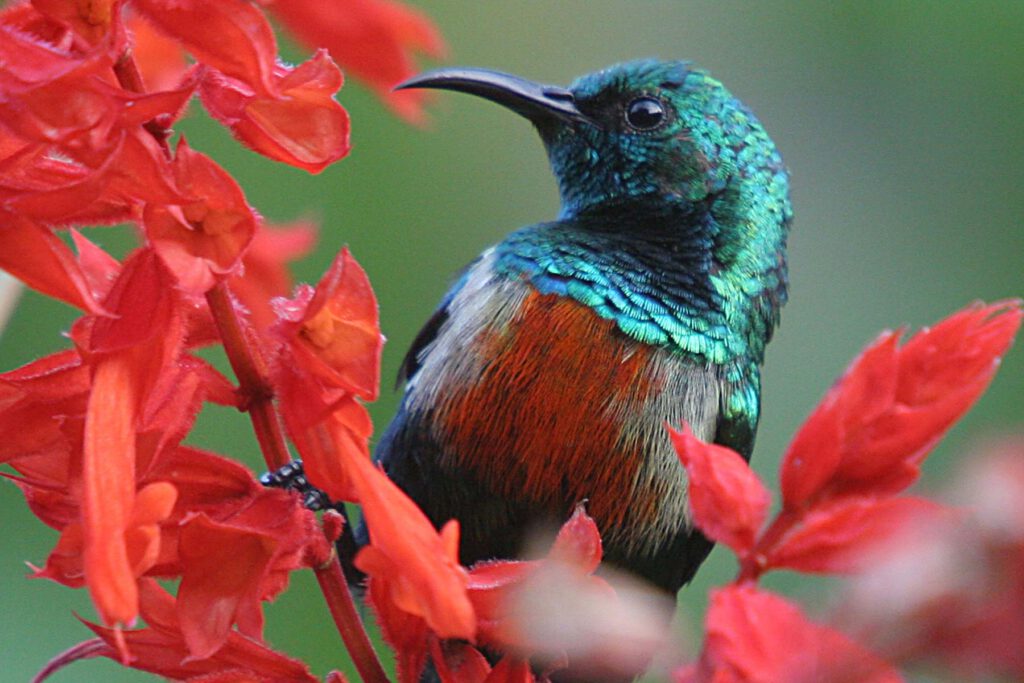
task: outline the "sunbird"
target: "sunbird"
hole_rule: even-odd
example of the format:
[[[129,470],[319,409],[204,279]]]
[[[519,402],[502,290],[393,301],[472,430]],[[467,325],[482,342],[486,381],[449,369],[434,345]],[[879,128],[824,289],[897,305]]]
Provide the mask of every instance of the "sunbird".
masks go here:
[[[713,545],[691,524],[686,476],[665,427],[687,424],[700,439],[723,444],[750,458],[760,413],[761,365],[788,292],[786,241],[792,214],[787,170],[774,144],[755,115],[709,74],[683,61],[642,60],[619,64],[579,78],[566,88],[543,85],[508,74],[473,68],[443,68],[413,78],[398,87],[446,89],[483,97],[527,118],[540,134],[559,188],[561,205],[557,219],[519,229],[478,256],[462,273],[415,339],[400,369],[405,388],[400,408],[375,449],[375,459],[438,527],[453,518],[461,522],[461,563],[520,556],[527,533],[539,525],[564,522],[580,502],[597,523],[604,541],[605,561],[673,593],[691,579]]]

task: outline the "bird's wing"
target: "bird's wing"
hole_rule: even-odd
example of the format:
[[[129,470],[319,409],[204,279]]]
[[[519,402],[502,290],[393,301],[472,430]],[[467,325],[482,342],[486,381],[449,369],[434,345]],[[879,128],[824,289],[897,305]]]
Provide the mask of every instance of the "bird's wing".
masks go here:
[[[436,309],[414,338],[400,365],[396,380],[396,388],[409,379],[417,372],[421,364],[421,356],[424,350],[433,342],[442,326],[449,316],[449,307],[456,294],[462,289],[473,266],[480,261],[479,257],[471,262],[461,270],[455,283],[444,296]]]
[[[743,382],[739,384],[725,383],[720,398],[720,406],[714,438],[714,443],[726,446],[737,452],[749,461],[752,453],[759,416],[760,407],[759,392],[754,389],[754,383]],[[750,369],[753,374],[757,372],[757,367]],[[758,382],[760,377],[755,377],[753,382]]]

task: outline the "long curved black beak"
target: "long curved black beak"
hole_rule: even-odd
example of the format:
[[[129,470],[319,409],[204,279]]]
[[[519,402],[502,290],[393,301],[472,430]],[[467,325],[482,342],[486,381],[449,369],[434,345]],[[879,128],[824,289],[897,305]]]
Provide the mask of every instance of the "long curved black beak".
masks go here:
[[[395,90],[414,88],[428,88],[458,91],[482,97],[512,110],[538,125],[553,119],[564,121],[590,121],[577,109],[572,92],[563,88],[540,84],[509,74],[484,69],[456,67],[433,70],[414,77],[396,86]]]

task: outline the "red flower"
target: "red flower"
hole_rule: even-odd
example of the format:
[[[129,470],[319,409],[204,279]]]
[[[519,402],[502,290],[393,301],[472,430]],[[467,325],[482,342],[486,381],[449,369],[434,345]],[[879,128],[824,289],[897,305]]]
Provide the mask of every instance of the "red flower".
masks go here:
[[[183,288],[192,294],[204,294],[218,280],[235,273],[239,266],[244,252],[254,235],[257,223],[256,215],[247,203],[241,190],[230,175],[208,157],[190,149],[182,138],[175,155],[174,170],[177,184],[192,200],[180,206],[147,203],[144,215],[144,227],[157,252],[172,271]]]
[[[458,562],[458,523],[451,521],[438,533],[422,511],[378,469],[366,459],[352,459],[350,475],[370,533],[370,544],[361,550],[355,564],[369,576],[370,599],[380,615],[395,614],[395,610],[422,619],[438,637],[473,640],[476,636],[476,618],[467,593],[467,575]],[[386,634],[398,635],[399,629],[394,619],[382,627]]]
[[[898,333],[885,333],[859,356],[802,426],[784,457],[781,474],[783,504],[787,510],[798,509],[824,497],[854,494],[891,495],[909,486],[918,476],[920,463],[948,428],[971,407],[988,385],[1020,325],[1022,313],[1019,301],[988,305],[976,304],[913,336],[902,348],[898,347]]]
[[[695,524],[711,539],[725,543],[740,557],[746,556],[753,547],[757,535],[766,520],[770,501],[768,491],[741,456],[726,447],[701,442],[693,435],[687,425],[680,431],[670,430],[670,436],[680,459],[687,471],[689,483],[689,500]]]
[[[809,622],[798,608],[780,597],[749,586],[732,586],[713,592],[706,622],[707,639],[699,663],[676,673],[676,683],[693,683],[733,681],[747,683],[878,683],[903,681],[902,677],[889,665],[838,631]]]
[[[246,683],[261,681],[273,681],[277,683],[315,683],[318,679],[312,675],[304,664],[273,651],[259,641],[234,631],[227,632],[225,644],[211,657],[195,658],[186,644],[178,601],[151,579],[141,581],[140,588],[142,616],[148,626],[142,629],[118,632],[95,625],[86,623],[107,647],[94,650],[90,656],[100,655],[116,659],[121,638],[132,655],[131,665],[136,668],[175,680],[203,683],[210,681]],[[71,661],[62,661],[60,665],[66,665]]]
[[[412,121],[420,121],[423,116],[422,107],[425,96],[422,91],[391,92],[392,87],[415,74],[416,70],[413,53],[420,52],[435,58],[443,56],[446,48],[438,30],[427,18],[415,10],[392,0],[278,0],[270,3],[271,12],[302,42],[312,48],[324,47],[346,69],[356,77],[368,83],[386,103],[402,116]]]
[[[205,71],[200,92],[203,103],[212,116],[230,129],[237,139],[255,151],[276,160],[316,173],[345,156],[349,150],[349,121],[347,113],[332,98],[342,85],[342,74],[322,48],[310,60],[295,68],[275,64],[273,73],[274,95],[264,95],[240,80],[231,78],[214,70]]]

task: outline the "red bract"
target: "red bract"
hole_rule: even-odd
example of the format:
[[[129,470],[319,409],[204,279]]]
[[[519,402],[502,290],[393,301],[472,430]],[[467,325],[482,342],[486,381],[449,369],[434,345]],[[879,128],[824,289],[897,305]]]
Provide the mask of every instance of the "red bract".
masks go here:
[[[255,151],[276,160],[316,173],[345,156],[349,149],[349,121],[347,113],[331,97],[342,86],[342,74],[324,50],[319,50],[310,60],[295,68],[276,65],[273,72],[274,95],[263,95],[244,83],[213,70],[206,70],[200,91],[204,107],[219,121],[230,128],[235,137]]]
[[[887,496],[908,487],[918,476],[920,463],[949,427],[968,410],[987,387],[1022,321],[1020,302],[1004,302],[986,306],[976,304],[913,336],[902,348],[897,346],[898,334],[887,333],[865,350],[828,394],[798,432],[784,458],[781,479],[784,507],[790,511],[812,504],[817,498],[858,493]]]
[[[391,87],[415,74],[414,53],[420,52],[436,58],[444,55],[445,45],[436,27],[424,16],[415,10],[392,0],[277,0],[269,4],[274,15],[308,47],[325,47],[334,59],[358,78],[367,82],[388,105],[410,121],[422,121],[424,96],[422,91],[393,92]]]
[[[376,300],[366,274],[346,248],[337,255],[331,266],[314,289],[305,285],[299,288],[294,299],[275,302],[280,321],[279,336],[288,344],[289,362],[298,364],[327,388],[341,390],[367,400],[375,400],[379,390],[379,369],[383,338],[379,330],[379,314]]]
[[[277,53],[277,45],[271,26],[259,9],[247,0],[220,0],[214,3],[203,0],[133,0],[133,6],[162,31],[182,44],[198,61],[241,81],[260,94],[271,94],[275,92],[273,74]]]
[[[732,586],[713,592],[706,622],[707,638],[699,663],[676,673],[676,683],[706,683],[729,681],[748,683],[875,683],[903,681],[902,677],[889,665],[838,631],[808,621],[796,606],[778,596],[747,586]]]
[[[750,552],[756,536],[766,520],[770,500],[768,492],[743,458],[729,448],[701,442],[693,435],[687,425],[680,431],[670,430],[670,435],[678,455],[687,471],[689,482],[689,500],[695,524],[711,539],[728,544],[741,558]]]
[[[304,256],[313,248],[317,235],[317,225],[310,221],[298,221],[284,225],[275,225],[261,222],[252,241],[243,256],[243,272],[228,280],[232,291],[240,302],[248,309],[253,324],[258,330],[265,331],[278,319],[271,306],[271,300],[288,294],[292,287],[292,280],[287,264]]]
[[[144,227],[157,252],[172,271],[183,288],[193,294],[204,294],[216,281],[234,273],[240,265],[241,258],[256,230],[257,218],[237,184],[223,169],[208,157],[190,149],[183,139],[179,145],[175,156],[174,169],[177,185],[193,200],[178,206],[147,203],[144,214]]]
[[[312,675],[304,664],[273,651],[257,640],[232,631],[227,634],[224,646],[212,657],[196,659],[186,645],[176,599],[170,595],[153,580],[144,580],[140,585],[142,615],[148,625],[145,629],[119,632],[86,623],[107,646],[99,655],[117,659],[118,641],[122,638],[132,655],[131,666],[172,680],[201,682],[218,681],[293,683],[315,683],[318,679]]]

